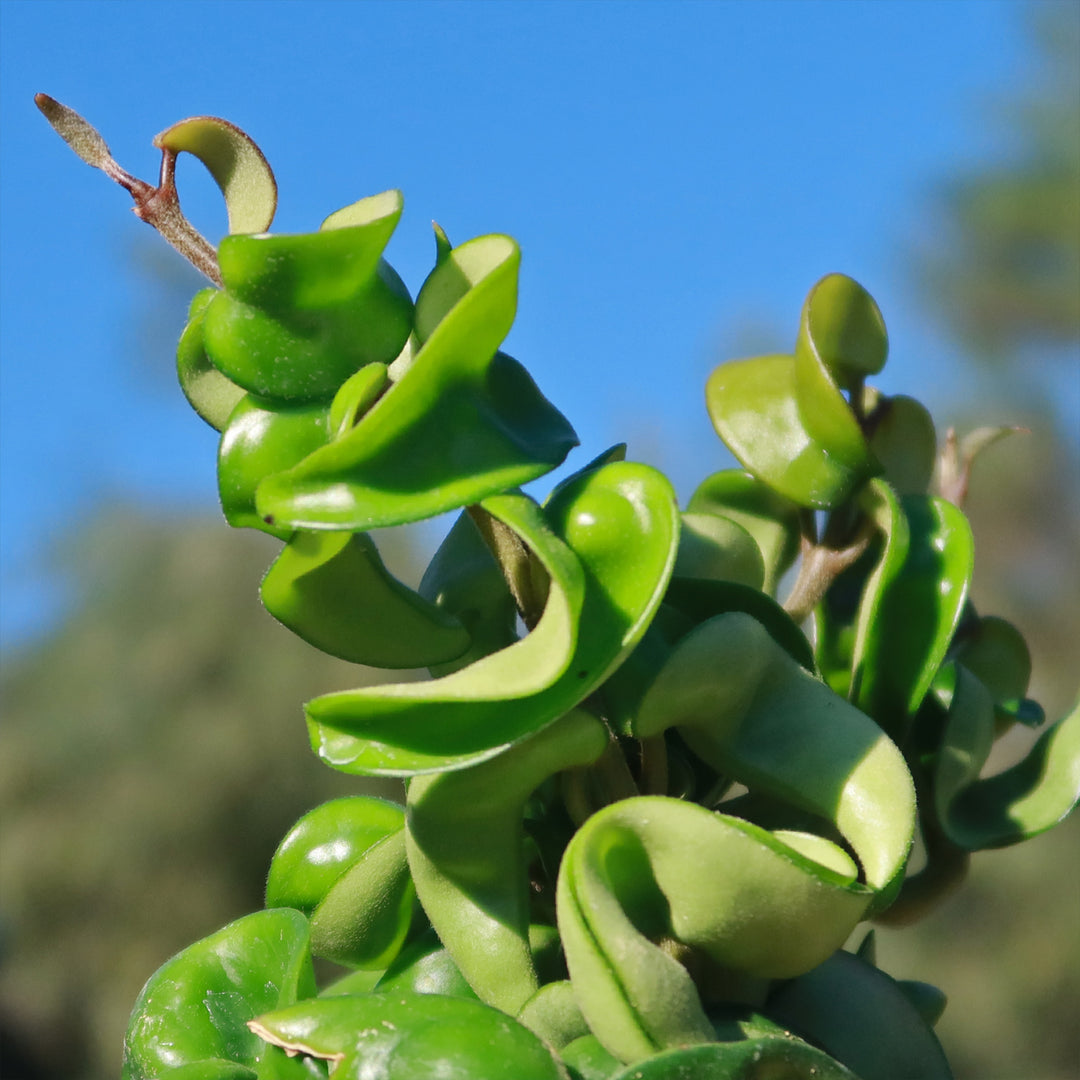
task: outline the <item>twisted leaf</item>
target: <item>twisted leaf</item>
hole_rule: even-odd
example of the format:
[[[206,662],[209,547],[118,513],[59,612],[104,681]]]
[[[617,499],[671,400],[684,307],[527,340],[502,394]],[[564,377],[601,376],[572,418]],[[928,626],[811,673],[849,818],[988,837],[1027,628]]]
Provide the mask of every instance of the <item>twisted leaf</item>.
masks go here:
[[[203,323],[204,345],[211,362],[232,381],[260,397],[289,402],[329,401],[344,381],[367,363],[393,361],[410,334],[412,305],[402,283],[380,257],[402,213],[401,193],[393,191],[364,200],[363,222],[301,235],[228,236],[219,245],[218,256],[224,287],[208,304]]]
[[[205,165],[225,197],[230,233],[262,233],[269,229],[276,211],[277,187],[271,168],[255,142],[240,129],[230,122],[217,117],[199,116],[180,121],[155,137],[153,145],[173,153],[189,152]]]
[[[258,493],[259,513],[298,528],[342,528],[362,530],[429,517],[533,480],[558,465],[578,440],[567,422],[543,397],[521,364],[497,350],[515,315],[519,250],[509,237],[488,235],[461,246],[433,272],[432,279],[448,278],[465,289],[429,334],[405,372],[351,430],[289,471],[264,481]]]
[[[842,873],[818,862],[772,834],[740,819],[718,815],[696,805],[661,796],[626,799],[600,810],[578,830],[567,849],[558,882],[559,925],[577,998],[590,1027],[607,1049],[624,1061],[636,1062],[666,1048],[713,1041],[713,1031],[694,980],[681,959],[695,968],[705,996],[744,999],[760,994],[764,980],[791,976],[814,967],[841,944],[865,912],[871,892],[853,881],[854,866]],[[829,862],[843,864],[834,846]]]
[[[123,1080],[242,1080],[314,1080],[320,1072],[300,1061],[287,1059],[278,1049],[265,1044],[248,1030],[247,1023],[262,1012],[291,1004],[314,993],[307,920],[296,910],[279,909],[255,913],[192,945],[167,962],[148,980],[135,1005],[124,1042]]]
[[[294,907],[311,919],[312,950],[319,955],[348,966],[382,970],[398,952],[410,927],[415,894],[405,856],[403,811],[398,805],[365,795],[333,800],[312,810],[298,821],[279,845],[271,864],[266,893],[267,907]]]
[[[765,1011],[804,1037],[814,1042],[864,1080],[952,1080],[952,1074],[937,1038],[901,986],[883,972],[853,955],[840,951],[818,967],[784,985],[771,995]]]
[[[713,474],[698,486],[687,505],[687,512],[698,514],[718,514],[743,526],[755,540],[762,554],[765,568],[764,591],[772,594],[781,576],[793,563],[798,553],[799,539],[798,507],[780,496],[748,472],[732,469]]]
[[[899,501],[908,531],[907,551],[898,569],[903,525],[883,486],[878,488],[880,523],[892,533],[884,551],[882,565],[863,598],[860,614],[859,679],[852,699],[900,743],[944,659],[966,603],[973,567],[973,539],[964,513],[943,499],[907,495]]]
[[[992,747],[995,731],[994,698],[980,680],[958,663],[943,674],[938,693],[948,705],[948,719],[935,769],[935,800],[937,816],[949,840],[968,851],[1011,845],[1045,831],[1066,816],[1080,800],[1080,705],[1044,733],[1021,762],[994,776],[979,779]]]
[[[306,641],[328,653],[353,662],[387,668],[414,668],[449,661],[469,648],[469,634],[456,619],[432,605],[392,576],[385,568],[373,540],[365,534],[300,532],[295,533],[265,576],[260,589],[264,605],[271,614]]]
[[[467,980],[482,1000],[514,1015],[539,988],[528,942],[530,915],[523,815],[526,800],[545,778],[561,770],[594,762],[608,743],[603,725],[583,710],[575,710],[532,738],[493,759],[466,770],[413,778],[409,785],[406,841],[410,866],[425,913]]]
[[[455,673],[430,682],[373,687],[322,696],[307,705],[313,747],[328,765],[350,772],[403,775],[461,767],[493,756],[566,714],[606,679],[638,642],[660,602],[673,565],[678,541],[678,512],[669,482],[654,470],[638,464],[615,462],[580,477],[551,500],[543,512],[523,495],[504,495],[485,500],[482,508],[513,531],[539,561],[551,582],[545,609],[537,627],[522,640]],[[578,634],[580,624],[589,627],[588,635]]]
[[[712,373],[705,390],[709,412],[718,433],[745,468],[761,482],[799,506],[828,509],[846,502],[862,482],[881,470],[840,390],[860,388],[863,375],[881,369],[887,346],[879,312],[867,293],[852,280],[836,273],[821,280],[806,297],[794,356],[775,355],[723,364]]]

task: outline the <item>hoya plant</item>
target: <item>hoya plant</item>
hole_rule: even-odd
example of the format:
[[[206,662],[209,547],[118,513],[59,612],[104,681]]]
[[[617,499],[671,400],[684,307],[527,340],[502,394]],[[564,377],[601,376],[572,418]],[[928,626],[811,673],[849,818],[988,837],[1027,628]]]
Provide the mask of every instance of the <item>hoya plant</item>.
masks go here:
[[[156,137],[164,159],[157,186],[125,173],[92,127],[42,94],[37,104],[79,155],[130,190],[136,209],[213,282],[194,297],[176,355],[180,385],[197,414],[220,433],[217,478],[226,521],[274,535],[282,545],[260,588],[266,610],[306,642],[350,662],[431,675],[320,696],[303,706],[312,749],[328,767],[353,775],[403,778],[404,805],[359,793],[311,808],[282,839],[267,871],[266,906],[185,949],[151,976],[135,1005],[125,1043],[124,1080],[570,1080],[947,1080],[951,1070],[932,1028],[946,1002],[932,985],[895,979],[875,965],[873,925],[918,919],[963,878],[973,852],[1022,842],[1061,821],[1080,795],[1080,709],[1052,725],[1027,695],[1031,661],[1022,635],[1006,620],[978,612],[969,593],[975,549],[962,506],[973,458],[1005,429],[938,438],[927,410],[912,397],[883,395],[868,382],[887,362],[886,324],[868,291],[839,272],[817,281],[792,319],[792,352],[723,363],[708,379],[705,401],[718,435],[742,466],[706,475],[683,508],[666,476],[615,446],[538,497],[521,490],[561,465],[576,445],[575,431],[520,362],[499,349],[515,318],[520,251],[511,236],[490,234],[455,244],[436,226],[434,268],[413,295],[382,255],[403,211],[399,191],[374,194],[331,214],[307,235],[271,235],[277,187],[262,153],[232,124],[206,116],[182,121]],[[215,250],[182,216],[173,179],[177,154],[187,151],[204,162],[224,193],[231,230]],[[456,514],[416,590],[388,573],[370,531]],[[983,775],[994,741],[1018,724],[1042,731],[1019,764]]]

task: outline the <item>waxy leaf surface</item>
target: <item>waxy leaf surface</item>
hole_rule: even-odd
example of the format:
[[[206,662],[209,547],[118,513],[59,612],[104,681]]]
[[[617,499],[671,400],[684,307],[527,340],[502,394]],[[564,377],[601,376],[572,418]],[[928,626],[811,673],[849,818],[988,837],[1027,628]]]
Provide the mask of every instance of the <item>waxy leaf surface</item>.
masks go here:
[[[523,639],[448,676],[429,682],[376,687],[327,695],[307,705],[313,747],[326,763],[345,771],[403,776],[464,766],[493,755],[553,722],[598,687],[638,642],[660,602],[671,573],[678,544],[678,513],[671,487],[662,475],[644,465],[616,462],[582,475],[551,500],[543,512],[524,496],[506,495],[485,500],[481,507],[512,530],[539,561],[550,580],[547,602],[538,625]],[[577,633],[581,623],[590,627],[588,636]]]
[[[301,531],[294,534],[271,567],[261,584],[261,596],[266,610],[304,640],[330,654],[352,662],[387,668],[415,668],[448,661],[464,652],[471,642],[467,630],[455,619],[434,606],[389,574],[372,539],[366,535],[340,532],[314,533]]]
[[[523,814],[527,797],[551,774],[596,760],[609,739],[602,724],[583,710],[575,710],[535,736],[470,769],[413,778],[408,787],[407,847],[412,875],[426,915],[480,999],[514,1015],[540,987],[528,942],[530,915]]]
[[[289,1050],[330,1061],[330,1080],[506,1080],[565,1080],[565,1074],[538,1038],[510,1017],[479,1002],[461,998],[394,992],[321,998],[261,1016],[252,1026],[261,1037]]]
[[[284,838],[272,860],[266,891],[267,907],[294,907],[310,917],[313,953],[349,966],[383,969],[398,953],[410,926],[415,893],[408,872],[404,844],[404,813],[399,805],[368,796],[352,796],[324,803],[301,818]]]
[[[292,470],[263,482],[258,495],[259,512],[294,527],[367,529],[426,518],[528,482],[556,467],[578,440],[566,420],[541,394],[523,366],[497,349],[515,319],[519,253],[511,238],[489,235],[460,246],[434,273],[454,277],[469,271],[468,286],[433,329],[405,372],[351,430]]]
[[[290,1059],[251,1033],[246,1024],[260,1013],[291,1004],[315,993],[306,917],[293,909],[276,909],[248,915],[184,950],[161,967],[148,981],[135,1004],[124,1045],[123,1080],[163,1080],[174,1075],[230,1080],[313,1080],[320,1073],[303,1062]]]
[[[380,257],[400,217],[402,205],[400,192],[388,192],[370,199],[371,219],[361,224],[296,235],[232,236],[223,239],[217,255],[225,288],[211,300],[204,315],[204,344],[211,361],[227,378],[260,397],[288,402],[326,402],[353,373],[369,362],[389,363],[398,355],[411,330],[412,302],[396,274]]]

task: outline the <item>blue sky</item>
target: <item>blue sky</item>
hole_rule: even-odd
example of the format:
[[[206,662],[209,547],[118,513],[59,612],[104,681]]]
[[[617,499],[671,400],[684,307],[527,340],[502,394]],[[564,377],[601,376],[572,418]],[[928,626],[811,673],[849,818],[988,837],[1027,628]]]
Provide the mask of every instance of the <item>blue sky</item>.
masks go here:
[[[0,5],[2,316],[0,320],[0,527],[3,639],[14,644],[48,623],[61,599],[46,572],[53,543],[111,499],[213,513],[215,435],[146,363],[168,367],[184,304],[144,270],[150,230],[128,213],[128,195],[80,163],[52,133],[31,102],[40,89],[79,110],[99,128],[122,165],[148,180],[157,174],[152,135],[185,116],[214,113],[235,121],[258,141],[275,169],[281,194],[275,231],[307,231],[340,206],[393,186],[405,191],[405,215],[387,254],[414,293],[433,263],[432,218],[457,242],[487,232],[510,232],[524,249],[519,314],[507,345],[577,428],[584,444],[577,462],[628,436],[632,454],[669,470],[682,494],[727,461],[703,411],[703,379],[727,351],[752,339],[787,348],[807,289],[824,273],[839,269],[861,280],[877,298],[889,327],[893,353],[879,385],[944,406],[964,375],[960,350],[932,326],[912,284],[909,255],[933,230],[929,199],[935,186],[1002,153],[986,109],[1033,73],[1022,4],[995,0],[612,2],[169,2],[5,0]],[[226,221],[216,190],[193,163],[179,174],[185,210],[216,241]],[[148,308],[161,314],[158,349],[142,349],[138,329]]]

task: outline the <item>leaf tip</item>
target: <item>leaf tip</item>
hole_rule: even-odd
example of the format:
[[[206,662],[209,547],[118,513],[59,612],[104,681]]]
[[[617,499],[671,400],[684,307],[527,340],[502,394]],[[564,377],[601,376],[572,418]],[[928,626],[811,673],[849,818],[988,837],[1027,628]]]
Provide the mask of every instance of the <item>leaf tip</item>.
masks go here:
[[[34,95],[35,104],[53,128],[85,163],[97,168],[104,168],[112,159],[108,148],[99,132],[78,113],[46,94],[39,92]]]

